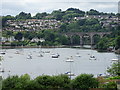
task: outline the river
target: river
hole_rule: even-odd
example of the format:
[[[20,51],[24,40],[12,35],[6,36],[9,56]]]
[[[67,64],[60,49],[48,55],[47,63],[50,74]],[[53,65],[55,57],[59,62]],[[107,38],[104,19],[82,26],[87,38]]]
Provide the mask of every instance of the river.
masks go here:
[[[108,52],[102,53],[98,52],[95,50],[86,49],[70,48],[41,48],[43,49],[37,48],[25,48],[21,49],[6,49],[6,53],[7,54],[3,55],[4,59],[2,62],[2,68],[6,72],[2,73],[3,78],[5,78],[9,76],[10,75],[22,75],[27,73],[28,74],[32,77],[30,78],[34,78],[40,75],[54,75],[63,74],[69,71],[70,71],[76,75],[74,76],[73,77],[73,78],[83,73],[92,74],[95,76],[96,76],[99,74],[106,75],[107,73],[106,74],[107,67],[111,65],[112,64],[112,60],[110,59],[117,58],[116,54],[112,53],[106,53]],[[59,58],[52,58],[51,54],[54,54],[52,53],[57,53],[60,55]],[[71,57],[72,55],[74,62],[66,62],[67,58]],[[96,60],[89,60],[91,54],[95,56],[96,58]],[[38,57],[40,51],[45,52],[43,53],[43,57]],[[27,59],[28,54],[30,54],[32,55],[32,59]],[[76,56],[77,53],[79,53],[80,57]]]

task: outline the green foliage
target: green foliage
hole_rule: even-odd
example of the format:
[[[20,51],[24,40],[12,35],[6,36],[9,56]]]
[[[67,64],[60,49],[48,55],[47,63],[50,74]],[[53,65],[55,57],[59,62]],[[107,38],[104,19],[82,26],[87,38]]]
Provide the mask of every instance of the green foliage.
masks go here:
[[[114,82],[109,82],[104,84],[103,83],[102,88],[104,88],[106,90],[116,90],[117,88],[117,84]]]
[[[9,20],[14,20],[16,18],[10,15],[6,15],[8,16],[3,16],[2,19],[2,27],[3,27],[7,26],[6,21]]]
[[[72,87],[75,88],[79,89],[82,88],[97,88],[98,87],[98,83],[97,79],[94,78],[93,75],[89,74],[82,74],[76,77],[76,78],[72,80]]]
[[[83,14],[84,16],[85,12],[75,8],[69,8],[65,11],[73,11],[75,13]]]
[[[107,68],[107,72],[112,76],[118,76],[120,73],[120,63],[116,62],[114,63],[109,67]]]
[[[107,41],[106,39],[102,39],[101,41],[100,39],[100,43],[99,41],[97,45],[98,50],[107,50],[108,46],[107,48],[106,40]]]
[[[120,79],[120,76],[113,76],[115,77],[110,77],[106,79],[109,80]]]
[[[115,40],[116,45],[116,49],[119,49],[120,47],[120,36],[118,36]]]
[[[54,88],[70,88],[70,78],[66,75],[57,75],[59,76],[55,76],[51,77],[53,78],[53,83],[52,84]]]
[[[5,30],[7,31],[2,31],[2,35],[3,37],[7,37],[7,38],[11,36],[14,36],[13,31],[11,31]]]
[[[98,82],[94,77],[93,79],[93,75],[86,74],[82,74],[74,79],[72,80],[66,75],[64,75],[60,74],[62,75],[52,76],[44,75],[36,77],[34,80],[31,80],[29,75],[27,74],[20,76],[10,76],[2,81],[3,82],[2,89],[3,90],[39,90],[43,89],[41,90],[52,89],[61,89],[59,88],[66,89],[70,89],[74,88],[78,89],[83,88],[97,88],[98,86]]]
[[[99,21],[96,19],[87,19],[85,23],[85,25],[90,25],[99,24]]]
[[[3,81],[2,86],[2,90],[16,90],[14,89],[19,90],[26,90],[24,89],[28,86],[27,85],[30,81],[30,76],[26,74],[20,77],[16,76],[10,76],[4,80]]]
[[[16,84],[19,80],[18,76],[14,76],[10,77],[10,75],[8,78],[3,81],[2,89],[5,90],[9,90],[13,88],[16,88]]]
[[[100,14],[97,10],[91,9],[89,10],[91,11],[87,11],[87,14],[90,15],[100,15]]]
[[[15,39],[19,41],[22,39],[23,35],[21,32],[19,32],[15,34]]]
[[[97,49],[100,51],[104,50],[102,51],[107,50],[107,48],[111,47],[109,46],[114,46],[114,44],[115,46],[114,39],[106,37],[104,37],[101,39],[100,40],[97,44]]]
[[[102,26],[100,25],[98,20],[96,19],[91,19],[85,20],[87,19],[83,19],[81,20],[76,21],[69,23],[63,23],[60,27],[60,31],[63,32],[92,32],[103,31],[102,28]],[[66,16],[68,17],[62,17],[68,19],[73,18],[70,16],[71,17]]]
[[[80,37],[76,35],[75,37],[75,34],[72,38],[72,42],[73,40],[72,44],[77,45],[81,44],[80,43]]]
[[[31,14],[30,13],[20,12],[19,15],[16,16],[16,19],[31,19]]]
[[[34,17],[33,15],[33,18],[38,19],[46,18],[44,17],[47,16],[47,13],[45,12],[41,13],[37,13]]]
[[[55,10],[51,13],[55,18],[57,20],[62,20],[63,17],[62,17],[64,14],[65,13],[61,11],[61,9],[57,10]]]

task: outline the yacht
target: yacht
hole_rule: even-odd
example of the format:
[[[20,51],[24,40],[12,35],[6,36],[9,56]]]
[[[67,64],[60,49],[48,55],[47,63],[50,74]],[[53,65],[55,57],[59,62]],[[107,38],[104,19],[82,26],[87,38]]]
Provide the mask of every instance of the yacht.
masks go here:
[[[39,54],[38,57],[43,57],[43,55],[41,54]]]
[[[4,52],[0,52],[0,54],[4,55],[6,53]]]
[[[77,52],[76,57],[81,57],[79,53],[78,54]]]
[[[16,51],[15,54],[20,54],[20,52],[18,51]]]
[[[72,55],[70,58],[67,58],[66,62],[74,62]]]
[[[118,59],[112,59],[112,61],[118,61]]]
[[[58,58],[60,56],[57,52],[57,54],[52,54],[52,58]]]
[[[69,76],[75,76],[75,74],[70,72],[66,72],[65,74]]]
[[[90,56],[89,60],[96,60],[95,56],[91,55],[93,56]]]
[[[32,55],[28,55],[27,58],[28,59],[32,59]]]

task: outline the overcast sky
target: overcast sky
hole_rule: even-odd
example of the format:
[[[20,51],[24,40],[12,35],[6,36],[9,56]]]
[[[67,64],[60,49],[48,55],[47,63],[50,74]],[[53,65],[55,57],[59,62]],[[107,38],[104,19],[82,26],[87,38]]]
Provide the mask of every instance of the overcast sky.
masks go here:
[[[79,8],[81,10],[85,11],[89,11],[91,9],[95,9],[101,12],[108,12],[112,13],[110,12],[117,13],[118,11],[118,1],[120,0],[96,0],[98,1],[94,0],[3,0],[1,1],[0,2],[1,5],[0,9],[1,7],[0,13],[1,11],[0,15],[13,15],[13,16],[17,15],[21,12],[23,11],[29,13],[33,14],[32,15],[32,16],[39,12],[41,13],[42,12],[46,12],[50,13],[54,10],[62,9],[63,12],[65,10],[72,7],[73,8]]]

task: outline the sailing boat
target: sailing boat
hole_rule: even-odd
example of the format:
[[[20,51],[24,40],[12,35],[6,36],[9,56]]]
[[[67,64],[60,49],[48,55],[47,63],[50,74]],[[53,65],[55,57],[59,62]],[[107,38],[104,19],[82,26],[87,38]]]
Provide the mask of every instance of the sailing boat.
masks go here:
[[[32,59],[32,53],[29,53],[27,57],[27,59]]]
[[[28,55],[27,58],[28,59],[32,59],[32,55]]]
[[[76,57],[81,57],[79,53],[76,53]]]
[[[67,58],[66,62],[74,62],[72,55],[70,58]]]
[[[89,60],[96,60],[96,58],[93,54],[92,56],[92,44],[91,46],[91,54]]]
[[[72,55],[69,59],[68,57],[68,61],[67,59],[66,62],[70,62],[70,71],[66,72],[65,74],[69,76],[71,80],[71,76],[75,76],[75,74],[71,72],[71,63],[74,61]]]
[[[40,49],[38,57],[43,57],[42,53],[41,55],[42,50],[41,52],[41,46],[39,46]]]
[[[60,56],[57,52],[57,54],[52,54],[52,58],[58,58]]]
[[[95,56],[93,55],[91,55],[89,59],[90,60],[96,60]]]
[[[51,54],[52,58],[59,58],[60,55],[57,53],[53,53]],[[54,47],[53,51],[55,49]]]
[[[5,49],[4,52],[1,48],[0,54],[5,55],[5,51],[6,53]]]

